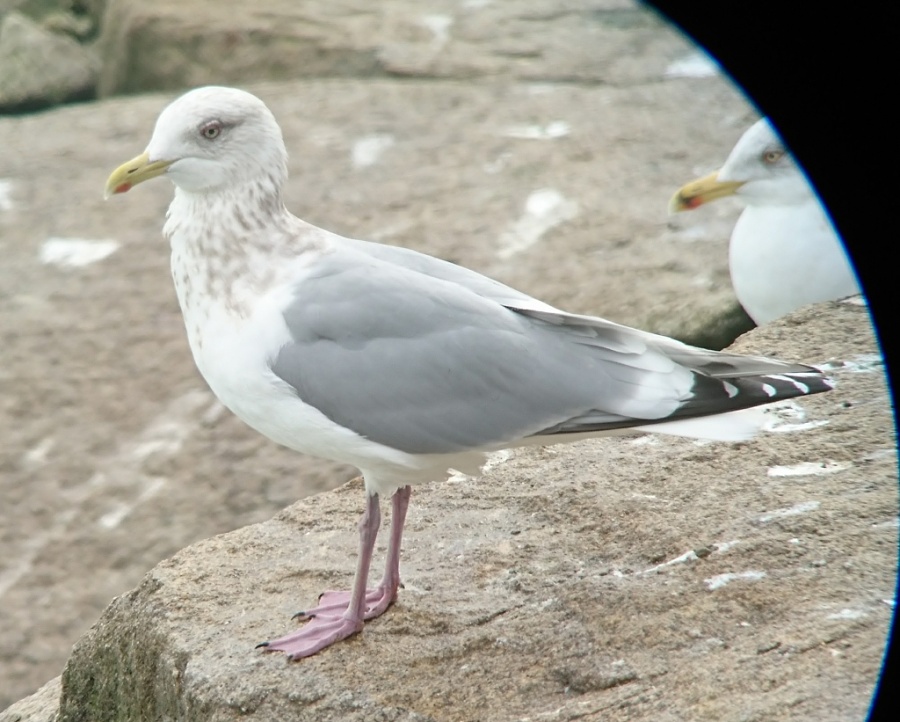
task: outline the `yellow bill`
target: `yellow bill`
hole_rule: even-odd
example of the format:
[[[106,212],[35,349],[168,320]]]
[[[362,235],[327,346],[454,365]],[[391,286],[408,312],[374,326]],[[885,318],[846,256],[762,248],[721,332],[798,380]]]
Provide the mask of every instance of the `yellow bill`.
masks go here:
[[[104,198],[108,198],[112,195],[126,192],[138,184],[163,174],[173,161],[158,161],[150,162],[149,156],[146,152],[121,165],[112,172],[106,183]]]
[[[740,181],[718,181],[718,170],[708,175],[685,184],[674,194],[669,203],[669,212],[674,213],[694,209],[704,204],[722,197],[734,194],[744,183]]]

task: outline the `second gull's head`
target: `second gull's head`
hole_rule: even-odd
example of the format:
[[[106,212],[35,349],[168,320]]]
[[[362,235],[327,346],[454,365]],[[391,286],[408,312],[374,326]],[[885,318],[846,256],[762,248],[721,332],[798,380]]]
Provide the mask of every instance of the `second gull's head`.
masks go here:
[[[738,141],[720,170],[682,186],[671,199],[669,208],[670,212],[689,210],[721,197],[735,195],[749,205],[785,205],[806,203],[814,197],[809,183],[784,144],[767,119],[763,118],[750,127]]]

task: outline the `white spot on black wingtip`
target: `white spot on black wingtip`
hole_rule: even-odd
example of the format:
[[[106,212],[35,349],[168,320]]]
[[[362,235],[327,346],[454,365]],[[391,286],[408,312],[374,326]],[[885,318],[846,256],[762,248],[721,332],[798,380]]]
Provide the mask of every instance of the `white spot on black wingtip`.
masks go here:
[[[723,382],[723,387],[728,394],[729,398],[733,398],[738,395],[739,391],[738,387],[726,381]]]
[[[810,394],[810,387],[792,376],[786,375],[770,375],[766,378],[787,382],[795,386],[802,394]]]
[[[763,392],[767,394],[767,396],[772,397],[776,396],[777,392],[774,386],[767,384],[762,384],[761,388],[762,388]]]

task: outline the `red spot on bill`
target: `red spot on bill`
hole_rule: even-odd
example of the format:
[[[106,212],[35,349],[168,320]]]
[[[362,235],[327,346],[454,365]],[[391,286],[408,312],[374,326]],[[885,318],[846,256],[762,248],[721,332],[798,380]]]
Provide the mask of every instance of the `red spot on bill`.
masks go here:
[[[683,200],[684,205],[689,209],[694,209],[698,207],[704,203],[700,197],[690,197]]]
[[[115,188],[114,193],[117,194],[124,193],[128,191],[132,188],[132,184],[126,182],[121,184]]]

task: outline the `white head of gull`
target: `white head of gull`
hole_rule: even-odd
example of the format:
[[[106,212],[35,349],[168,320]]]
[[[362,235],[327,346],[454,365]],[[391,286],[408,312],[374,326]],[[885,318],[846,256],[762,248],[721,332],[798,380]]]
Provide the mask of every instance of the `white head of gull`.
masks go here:
[[[808,304],[841,298],[860,293],[858,280],[841,241],[826,212],[808,181],[767,119],[762,118],[744,133],[720,170],[684,185],[670,200],[670,212],[691,210],[718,198],[734,195],[747,205],[732,231],[729,248],[729,264],[732,283],[738,300],[756,324],[764,324]]]
[[[475,272],[414,251],[340,237],[296,218],[284,208],[281,195],[286,176],[286,150],[275,118],[258,98],[237,89],[206,87],[187,93],[162,111],[146,152],[112,172],[106,193],[121,193],[150,178],[166,175],[177,187],[163,230],[171,245],[172,272],[195,363],[217,397],[246,423],[277,442],[298,451],[356,465],[365,479],[366,507],[359,525],[360,551],[351,592],[326,592],[315,607],[300,614],[306,623],[298,630],[261,646],[285,652],[291,659],[306,657],[362,629],[365,621],[382,614],[397,597],[402,532],[412,484],[445,478],[449,468],[476,473],[489,451],[522,445],[557,443],[629,430],[731,440],[750,438],[761,425],[758,405],[831,388],[819,371],[802,365],[704,350],[593,317],[569,314]],[[378,586],[366,586],[380,518],[380,496],[392,495],[392,526],[384,574]]]

